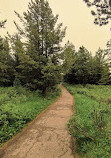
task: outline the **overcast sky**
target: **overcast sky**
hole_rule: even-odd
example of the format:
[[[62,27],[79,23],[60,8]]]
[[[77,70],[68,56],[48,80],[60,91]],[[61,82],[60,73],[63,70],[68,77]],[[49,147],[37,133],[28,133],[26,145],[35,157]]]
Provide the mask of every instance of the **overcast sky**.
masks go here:
[[[67,26],[66,38],[65,36],[63,43],[65,43],[69,40],[71,42],[75,45],[76,50],[78,50],[79,47],[83,45],[84,46],[90,51],[93,53],[98,50],[99,47],[103,48],[102,49],[106,48],[106,44],[109,39],[111,39],[111,32],[110,30],[111,24],[106,26],[100,27],[96,25],[93,24],[94,17],[91,16],[90,10],[83,1],[84,0],[48,0],[49,3],[51,8],[52,8],[54,14],[59,14],[59,22],[62,22],[64,26]],[[13,23],[13,20],[16,20],[16,17],[14,13],[14,10],[22,14],[23,12],[27,10],[28,2],[30,2],[30,0],[0,0],[0,20],[7,19],[6,28],[4,29],[0,29],[0,35],[2,35],[6,34],[7,31],[12,34],[14,31],[15,33],[15,27]]]

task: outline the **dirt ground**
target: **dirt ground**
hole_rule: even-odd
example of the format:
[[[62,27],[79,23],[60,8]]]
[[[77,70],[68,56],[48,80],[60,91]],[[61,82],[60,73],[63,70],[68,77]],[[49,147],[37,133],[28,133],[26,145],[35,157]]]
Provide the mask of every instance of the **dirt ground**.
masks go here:
[[[74,99],[73,97],[65,88],[61,86],[62,92],[62,94],[59,99],[58,99],[44,112],[38,117],[26,128],[20,133],[7,143],[0,149],[0,158],[74,158],[72,150],[72,146],[71,137],[68,133],[67,127],[67,123],[73,113],[73,109]]]

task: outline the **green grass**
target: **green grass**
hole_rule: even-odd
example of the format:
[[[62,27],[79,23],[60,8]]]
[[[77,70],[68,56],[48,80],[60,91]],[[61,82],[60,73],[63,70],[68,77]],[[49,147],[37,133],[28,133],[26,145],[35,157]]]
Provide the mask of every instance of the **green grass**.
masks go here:
[[[76,102],[74,108],[75,108],[75,112],[73,118],[71,118],[68,124],[69,129],[71,136],[72,134],[75,139],[76,137],[76,151],[78,155],[78,157],[83,158],[107,158],[111,157],[111,86],[97,85],[87,85],[84,87],[81,85],[71,85],[65,84],[65,87],[74,95]]]
[[[0,146],[6,141],[10,139],[12,136],[16,134],[31,121],[39,114],[44,110],[59,96],[60,96],[61,91],[57,88],[56,90],[51,92],[46,96],[45,97],[41,95],[42,94],[38,91],[34,92],[30,92],[30,91],[22,87],[15,88],[13,87],[4,88],[0,87]]]

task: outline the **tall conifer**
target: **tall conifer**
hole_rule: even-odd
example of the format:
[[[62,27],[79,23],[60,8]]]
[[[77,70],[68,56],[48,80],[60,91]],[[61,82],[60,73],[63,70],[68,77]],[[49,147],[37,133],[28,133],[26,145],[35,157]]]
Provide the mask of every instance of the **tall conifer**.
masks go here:
[[[59,67],[57,63],[58,62],[57,58],[57,54],[61,51],[61,46],[60,44],[65,35],[65,32],[66,28],[62,29],[62,23],[58,24],[57,25],[58,15],[54,16],[50,7],[48,1],[44,0],[34,0],[36,1],[32,1],[29,3],[27,12],[24,12],[24,18],[22,18],[16,11],[15,13],[23,23],[24,27],[23,31],[15,22],[15,24],[21,36],[25,36],[26,40],[25,47],[25,55],[26,55],[30,58],[31,62],[31,64],[34,64],[34,67],[31,66],[26,58],[28,66],[29,64],[32,68],[27,69],[26,77],[24,72],[24,78],[28,78],[31,79],[24,84],[29,85],[35,89],[40,88],[44,93],[48,87],[52,87],[56,84],[58,83],[58,79],[60,75],[60,72]],[[29,75],[27,76],[28,71],[29,71]],[[52,80],[53,77],[53,82]]]

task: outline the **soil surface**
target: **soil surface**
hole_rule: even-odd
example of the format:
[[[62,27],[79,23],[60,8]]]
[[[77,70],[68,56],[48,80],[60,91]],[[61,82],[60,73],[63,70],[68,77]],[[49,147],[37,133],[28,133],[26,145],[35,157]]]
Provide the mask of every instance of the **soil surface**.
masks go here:
[[[72,146],[71,137],[68,132],[67,127],[67,123],[73,113],[73,109],[74,99],[72,95],[63,87],[61,85],[62,93],[62,94],[59,99],[58,99],[44,112],[40,115],[26,128],[20,133],[16,136],[4,146],[0,149],[0,158],[74,158],[72,151]]]

